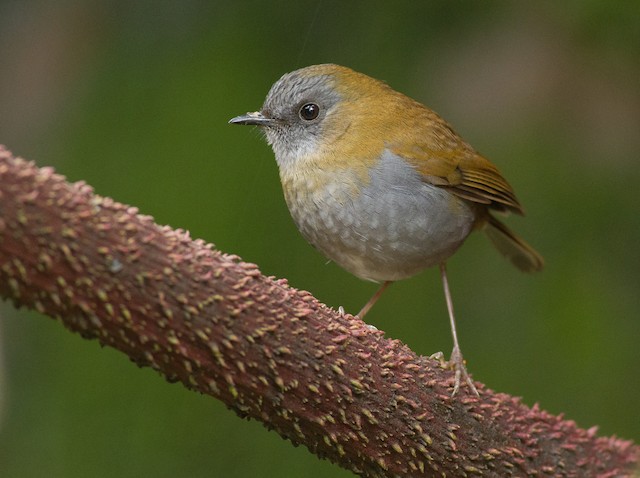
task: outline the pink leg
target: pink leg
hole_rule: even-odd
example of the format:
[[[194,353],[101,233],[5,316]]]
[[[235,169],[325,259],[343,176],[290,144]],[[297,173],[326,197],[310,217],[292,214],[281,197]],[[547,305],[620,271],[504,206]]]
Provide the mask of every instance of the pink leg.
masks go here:
[[[455,381],[452,396],[456,395],[459,389],[462,377],[475,395],[480,396],[467,371],[460,348],[458,340],[452,301],[446,271],[446,267],[445,263],[440,263],[440,269],[449,316],[454,345],[453,350],[448,365],[455,373]]]
[[[385,281],[369,300],[360,311],[357,315],[361,320],[366,314],[373,306],[377,301],[386,289],[393,281]]]

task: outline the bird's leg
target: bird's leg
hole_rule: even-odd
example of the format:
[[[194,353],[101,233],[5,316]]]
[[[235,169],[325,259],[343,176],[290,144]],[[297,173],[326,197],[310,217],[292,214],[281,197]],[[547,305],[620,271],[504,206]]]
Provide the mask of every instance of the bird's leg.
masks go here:
[[[385,290],[393,281],[385,281],[369,300],[360,311],[357,315],[361,320],[366,314],[373,306],[377,301]]]
[[[440,269],[449,316],[454,345],[452,353],[448,364],[449,368],[453,369],[455,373],[455,381],[452,396],[456,395],[460,386],[461,378],[465,381],[476,396],[480,396],[468,373],[463,358],[458,341],[454,314],[452,301],[446,271],[446,266],[444,262],[440,264]]]

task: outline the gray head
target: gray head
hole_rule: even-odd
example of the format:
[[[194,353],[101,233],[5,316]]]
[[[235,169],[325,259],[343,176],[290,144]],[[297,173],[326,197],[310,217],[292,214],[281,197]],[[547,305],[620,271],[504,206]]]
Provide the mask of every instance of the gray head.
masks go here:
[[[307,67],[283,75],[271,88],[260,111],[232,118],[229,122],[235,124],[256,125],[261,127],[274,151],[278,163],[281,168],[301,156],[318,150],[319,141],[326,140],[327,126],[332,121],[324,121],[335,113],[342,99],[342,95],[336,87],[338,76],[342,74],[356,73],[349,69],[337,65],[326,64]]]

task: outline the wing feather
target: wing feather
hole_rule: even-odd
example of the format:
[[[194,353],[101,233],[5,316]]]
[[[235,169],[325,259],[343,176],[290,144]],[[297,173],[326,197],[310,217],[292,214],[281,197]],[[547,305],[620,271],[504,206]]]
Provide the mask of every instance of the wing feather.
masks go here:
[[[400,123],[390,136],[398,139],[394,142],[385,144],[392,152],[401,156],[411,163],[423,177],[424,181],[436,186],[447,188],[453,193],[469,201],[486,205],[490,209],[513,212],[519,214],[524,212],[512,188],[495,165],[475,151],[472,147],[459,137],[447,122],[434,112],[424,106],[405,98],[406,110],[411,110],[414,115],[406,118],[404,123]],[[416,131],[421,132],[416,138]]]
[[[499,211],[524,214],[523,209],[515,195],[513,189],[495,166],[465,143],[457,135],[448,141],[430,142],[428,147],[425,143],[406,148],[396,146],[390,148],[394,153],[400,155],[413,165],[422,176],[424,181],[436,186],[447,188],[453,193],[469,201],[486,205],[491,209]],[[456,135],[451,129],[450,134]]]

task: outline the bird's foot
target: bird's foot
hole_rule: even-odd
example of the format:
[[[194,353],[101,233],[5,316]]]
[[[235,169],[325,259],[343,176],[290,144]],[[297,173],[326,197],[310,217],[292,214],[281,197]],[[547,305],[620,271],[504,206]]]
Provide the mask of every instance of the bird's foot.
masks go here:
[[[479,393],[476,388],[466,368],[465,362],[459,348],[458,347],[454,347],[449,361],[445,361],[443,352],[437,352],[429,357],[436,360],[437,360],[442,368],[453,370],[455,374],[454,379],[454,388],[452,393],[452,397],[456,395],[460,388],[461,382],[464,381],[475,395],[479,397]]]

